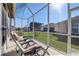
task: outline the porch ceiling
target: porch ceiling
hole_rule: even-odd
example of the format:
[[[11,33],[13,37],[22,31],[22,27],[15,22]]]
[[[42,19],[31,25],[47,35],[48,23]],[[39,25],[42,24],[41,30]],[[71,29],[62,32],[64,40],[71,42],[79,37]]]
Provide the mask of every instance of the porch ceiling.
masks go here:
[[[14,4],[12,3],[3,3],[3,6],[8,14],[8,15],[10,18],[14,18],[14,10],[15,12]]]

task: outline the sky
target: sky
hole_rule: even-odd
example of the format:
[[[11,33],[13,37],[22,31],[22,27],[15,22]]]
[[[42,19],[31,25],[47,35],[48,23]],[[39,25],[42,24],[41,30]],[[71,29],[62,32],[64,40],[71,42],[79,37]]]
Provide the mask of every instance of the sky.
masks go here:
[[[51,5],[50,3],[50,21],[49,19],[50,23],[57,23],[62,21],[67,20],[68,16],[68,15],[67,11],[68,13],[67,8],[67,3],[60,4],[56,4],[52,3]],[[32,22],[33,20],[33,18],[30,18],[27,22],[27,18],[31,16],[32,15],[29,10],[25,7],[21,8],[19,8],[23,3],[16,3],[16,8],[17,8],[19,9],[16,9],[16,19],[15,17],[16,21],[16,27],[22,27],[29,26],[30,22]],[[48,14],[48,10],[47,7],[45,8],[34,16],[34,21],[36,22],[42,23],[43,25],[47,24],[47,20],[48,22],[47,18]],[[36,12],[44,6],[47,4],[41,3],[27,3],[27,5],[32,11],[34,14]],[[75,11],[74,11],[70,14],[73,14],[71,16],[73,17],[79,15],[79,11],[77,10]],[[70,3],[70,8],[72,8],[78,6],[79,6],[79,4],[77,3],[72,3],[71,5]],[[23,19],[24,18],[26,19]]]

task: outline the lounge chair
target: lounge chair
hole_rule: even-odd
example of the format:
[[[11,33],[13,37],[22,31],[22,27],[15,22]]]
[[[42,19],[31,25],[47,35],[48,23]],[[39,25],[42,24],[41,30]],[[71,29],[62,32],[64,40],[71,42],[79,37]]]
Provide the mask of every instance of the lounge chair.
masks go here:
[[[14,41],[21,51],[21,55],[28,54],[26,55],[31,55],[36,54],[34,53],[38,50],[35,49],[41,48],[41,46],[36,44],[33,45],[25,49],[24,49],[20,43],[19,44],[18,38],[19,37],[17,37],[13,34],[11,34],[12,37]]]
[[[18,36],[15,32],[10,32],[13,34],[17,37],[18,37],[18,41],[19,41],[21,45],[27,44],[29,46],[35,44],[35,43],[31,38],[22,36]],[[33,44],[30,44],[31,43]]]
[[[12,33],[11,34],[11,35],[14,41],[21,51],[21,55],[33,55],[44,56],[47,52],[48,55],[50,54],[46,51],[48,50],[48,47],[45,49],[41,46],[37,44],[35,44],[26,48],[22,48],[24,47],[20,44],[19,39],[20,39],[22,38],[18,38],[18,36]],[[41,50],[42,50],[45,52],[41,55],[37,52],[39,52]]]

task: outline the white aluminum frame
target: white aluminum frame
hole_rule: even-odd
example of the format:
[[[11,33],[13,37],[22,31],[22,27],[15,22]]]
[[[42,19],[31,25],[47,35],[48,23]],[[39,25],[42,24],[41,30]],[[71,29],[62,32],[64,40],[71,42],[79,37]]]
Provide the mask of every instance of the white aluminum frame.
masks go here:
[[[59,33],[52,33],[55,34],[66,36],[68,37],[67,42],[67,55],[71,55],[71,40],[72,36],[74,38],[79,38],[79,36],[73,35],[71,35],[71,12],[75,10],[79,10],[79,7],[77,7],[70,9],[70,4],[68,2],[68,33],[67,34]],[[28,9],[31,13],[33,15],[27,18],[17,17],[18,18],[28,20],[32,17],[33,17],[33,23],[34,21],[34,15],[35,15],[45,8],[46,7],[48,6],[48,32],[47,30],[48,36],[47,40],[48,42],[48,46],[49,44],[49,33],[50,35],[49,30],[49,26],[50,14],[50,10],[49,6],[50,4],[49,3],[43,7],[34,14],[33,13],[31,9],[27,6],[26,8],[28,8]],[[34,37],[34,22],[33,24],[33,39]],[[24,5],[24,7],[25,7],[25,6]],[[21,6],[21,8],[22,8],[22,7]]]
[[[71,40],[72,36],[74,38],[79,38],[79,36],[73,35],[70,33],[72,32],[71,27],[71,12],[76,11],[74,10],[79,10],[79,6],[77,7],[71,8],[70,10],[70,4],[68,4],[68,35],[69,33],[68,40],[68,50],[67,50],[69,55],[71,55],[71,47],[72,49],[71,44],[71,42],[72,38]]]
[[[71,51],[71,17],[70,8],[70,4],[68,2],[68,33],[67,46],[67,54],[70,55]]]

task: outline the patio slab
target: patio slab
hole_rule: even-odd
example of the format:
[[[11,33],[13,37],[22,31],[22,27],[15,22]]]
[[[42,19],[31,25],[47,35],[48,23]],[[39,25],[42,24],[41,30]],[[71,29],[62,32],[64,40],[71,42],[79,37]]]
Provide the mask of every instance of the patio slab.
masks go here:
[[[48,51],[51,56],[58,55],[62,55],[63,56],[65,55],[61,53],[56,50],[52,47],[49,47],[47,51]],[[47,47],[47,45],[43,43],[33,39],[35,42],[45,48]]]
[[[6,52],[6,56],[17,56],[16,49],[15,50],[16,45],[15,45],[14,41],[9,41],[8,44]],[[54,49],[50,47],[49,47],[47,51],[49,52],[50,56],[55,56],[60,55],[64,56],[64,55]],[[48,46],[43,43],[35,40],[34,39],[35,42],[45,48]],[[46,54],[46,56],[47,56],[47,55]]]

